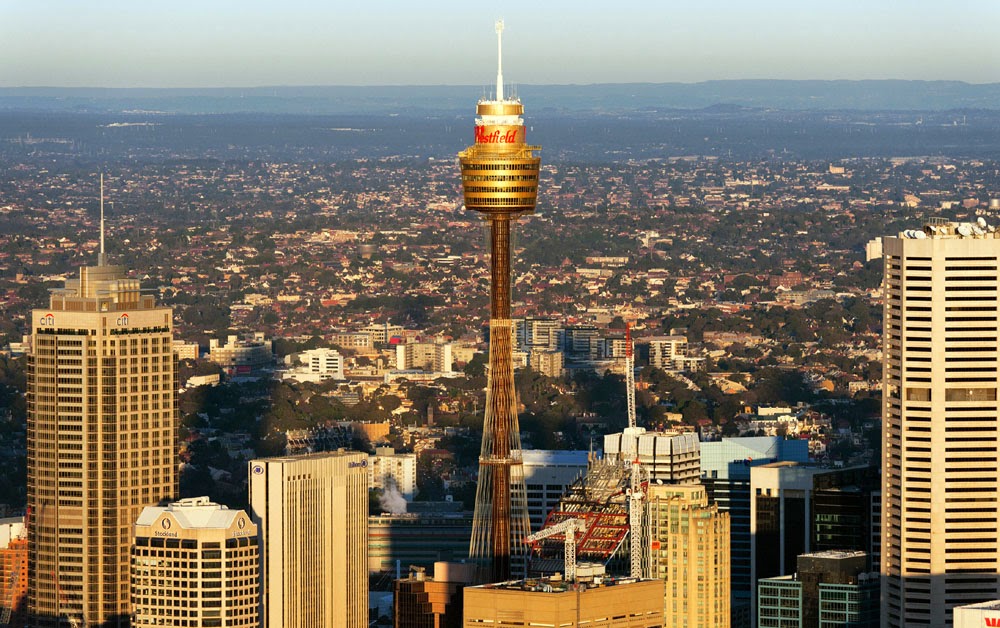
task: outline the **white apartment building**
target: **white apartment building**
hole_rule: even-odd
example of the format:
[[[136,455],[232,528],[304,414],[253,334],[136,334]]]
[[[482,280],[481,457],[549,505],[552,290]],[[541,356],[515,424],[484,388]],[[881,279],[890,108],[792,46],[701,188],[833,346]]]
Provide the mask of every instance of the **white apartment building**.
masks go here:
[[[652,366],[662,369],[683,369],[684,359],[686,355],[687,337],[676,335],[671,336],[658,336],[647,338],[649,345],[649,359]]]
[[[369,488],[377,488],[385,490],[393,486],[408,501],[412,501],[416,493],[416,453],[396,453],[392,447],[377,447],[375,455],[369,456],[368,461]]]
[[[415,342],[413,343],[404,343],[396,345],[396,370],[419,370],[440,373],[452,373],[452,344],[435,342]]]
[[[282,373],[282,379],[291,379],[301,382],[318,382],[331,379],[338,380],[344,380],[344,358],[337,350],[328,348],[318,348],[302,352],[296,356],[300,365]]]

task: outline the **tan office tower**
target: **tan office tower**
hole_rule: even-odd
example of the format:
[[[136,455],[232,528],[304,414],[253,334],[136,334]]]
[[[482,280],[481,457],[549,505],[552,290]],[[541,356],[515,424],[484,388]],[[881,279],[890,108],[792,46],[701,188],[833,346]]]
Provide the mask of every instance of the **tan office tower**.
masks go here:
[[[651,551],[650,577],[665,580],[665,609],[664,625],[691,628],[728,628],[731,622],[730,561],[730,516],[728,512],[719,512],[716,504],[709,505],[705,487],[701,485],[674,485],[650,484],[647,492]]]
[[[172,348],[172,309],[156,306],[153,296],[140,293],[139,279],[127,278],[121,267],[105,265],[102,252],[98,266],[80,268],[80,277],[51,293],[49,308],[32,310],[32,344],[28,359],[28,504],[31,514],[29,524],[29,612],[34,626],[58,626],[68,622],[91,626],[127,626],[130,609],[129,573],[132,527],[143,508],[177,496],[176,405],[176,362]]]
[[[232,510],[211,502],[207,496],[181,500],[164,507],[146,507],[136,521],[132,557],[132,588],[133,628],[148,626],[196,627],[215,626],[222,628],[258,626],[259,582],[259,558],[257,528],[243,510]]]
[[[251,514],[260,531],[262,545],[261,594],[261,627],[266,628],[368,628],[367,524],[368,520],[368,458],[367,453],[339,450],[335,452],[254,460],[249,463],[249,487]]]
[[[951,626],[953,607],[1000,597],[998,537],[998,493],[1000,474],[997,463],[1000,408],[997,403],[1000,320],[998,313],[998,268],[1000,264],[1000,233],[986,227],[984,222],[962,224],[933,219],[920,230],[908,230],[883,239],[884,269],[884,379],[882,545],[883,600],[881,623],[883,627]]]

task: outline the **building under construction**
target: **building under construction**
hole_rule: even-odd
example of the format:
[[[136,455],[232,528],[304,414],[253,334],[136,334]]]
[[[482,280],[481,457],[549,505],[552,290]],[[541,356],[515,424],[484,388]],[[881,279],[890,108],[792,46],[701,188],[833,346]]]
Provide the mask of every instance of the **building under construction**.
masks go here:
[[[573,518],[583,520],[585,529],[576,539],[576,554],[579,561],[601,563],[612,573],[627,573],[629,569],[629,548],[625,541],[629,532],[629,493],[631,476],[629,464],[594,460],[586,474],[570,486],[556,508],[548,514],[543,531]],[[564,571],[564,535],[555,535],[535,542],[528,570],[533,574],[544,574]]]

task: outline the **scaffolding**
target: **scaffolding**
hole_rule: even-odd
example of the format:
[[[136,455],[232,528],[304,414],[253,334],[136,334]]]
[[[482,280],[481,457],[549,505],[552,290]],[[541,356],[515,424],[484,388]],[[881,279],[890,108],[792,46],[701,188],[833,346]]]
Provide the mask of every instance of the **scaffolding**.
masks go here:
[[[631,477],[629,466],[613,462],[596,461],[588,470],[587,474],[570,486],[558,505],[547,517],[543,530],[574,518],[582,520],[585,528],[576,540],[576,553],[579,561],[596,562],[627,572],[627,547],[624,542],[629,532],[629,501],[628,492]],[[561,539],[551,537],[539,541],[535,544],[530,566],[531,573],[551,572],[565,568],[561,565],[563,550]]]

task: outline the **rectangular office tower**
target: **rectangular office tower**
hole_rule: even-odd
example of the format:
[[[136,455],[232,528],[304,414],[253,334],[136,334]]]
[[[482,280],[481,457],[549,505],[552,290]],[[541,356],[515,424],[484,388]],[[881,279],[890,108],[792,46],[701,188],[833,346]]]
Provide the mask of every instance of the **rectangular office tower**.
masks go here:
[[[368,623],[368,573],[367,566],[368,482],[367,453],[339,450],[334,452],[253,460],[249,462],[249,491],[251,514],[260,531],[262,545],[261,628],[366,628]]]
[[[1000,474],[997,463],[1000,408],[997,401],[1000,318],[998,314],[998,268],[1000,264],[1000,233],[980,223],[955,223],[933,219],[920,230],[908,230],[883,239],[884,271],[884,390],[882,518],[883,627],[951,626],[953,607],[999,598],[998,501]]]
[[[795,574],[761,579],[758,584],[758,627],[763,628],[879,628],[879,575],[866,571],[868,559],[864,552],[838,551],[826,551],[799,555]]]
[[[130,612],[129,561],[132,527],[143,508],[177,495],[175,360],[172,348],[172,309],[155,305],[153,296],[141,294],[138,279],[127,278],[121,267],[102,265],[81,268],[79,278],[52,292],[48,308],[33,310],[31,347],[28,359],[28,507],[32,515],[29,524],[29,613],[35,626],[83,625],[127,626]]]

